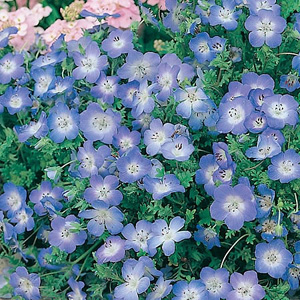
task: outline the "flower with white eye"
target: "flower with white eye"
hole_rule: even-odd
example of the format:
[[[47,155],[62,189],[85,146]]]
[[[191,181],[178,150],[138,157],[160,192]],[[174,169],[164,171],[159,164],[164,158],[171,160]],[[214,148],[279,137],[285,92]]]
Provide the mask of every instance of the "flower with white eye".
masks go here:
[[[50,134],[50,138],[56,143],[61,143],[66,139],[71,140],[75,139],[78,135],[79,130],[78,126],[79,120],[79,115],[77,109],[69,109],[67,105],[60,102],[55,105],[51,110],[48,119],[48,126],[51,131]]]
[[[295,179],[300,178],[300,155],[293,149],[289,149],[285,152],[282,152],[272,158],[271,161],[272,164],[268,167],[268,175],[270,179],[275,180],[280,180],[281,183],[287,183]]]
[[[185,239],[189,239],[191,237],[191,233],[188,231],[179,231],[184,226],[185,220],[177,216],[171,220],[170,224],[168,225],[165,220],[159,219],[154,222],[152,226],[153,237],[148,241],[148,245],[151,256],[156,254],[156,248],[162,245],[162,249],[165,255],[168,256],[172,255],[175,251],[175,242],[179,242]]]
[[[229,292],[226,299],[247,300],[251,299],[252,300],[259,300],[263,299],[266,293],[262,287],[258,282],[257,273],[254,271],[246,271],[243,275],[237,272],[233,273],[230,278],[230,282],[233,288],[234,289],[230,292]]]
[[[200,274],[200,278],[205,285],[206,295],[209,299],[216,299],[225,298],[232,288],[230,284],[228,282],[229,276],[229,272],[225,269],[223,268],[215,270],[209,267],[206,267],[201,270]]]
[[[235,230],[239,230],[243,225],[245,221],[251,221],[255,219],[256,215],[256,210],[255,205],[252,201],[253,195],[249,187],[244,184],[239,184],[233,187],[227,184],[223,184],[214,190],[214,201],[210,208],[211,215],[213,219],[220,220],[224,220],[229,229]]]
[[[276,278],[280,278],[286,272],[287,266],[291,263],[293,259],[293,255],[287,250],[283,241],[278,239],[272,241],[269,243],[261,243],[256,246],[255,255],[256,256],[255,267],[256,271],[260,273],[268,273],[271,277]]]

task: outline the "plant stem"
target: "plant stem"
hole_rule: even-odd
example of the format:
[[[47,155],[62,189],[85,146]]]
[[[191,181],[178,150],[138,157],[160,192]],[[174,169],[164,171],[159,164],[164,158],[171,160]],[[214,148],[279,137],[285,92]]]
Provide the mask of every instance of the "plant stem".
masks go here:
[[[225,256],[224,256],[220,266],[220,268],[222,268],[225,261],[227,257],[231,251],[238,243],[238,242],[247,236],[249,236],[249,234],[245,234],[239,238],[229,249],[226,253]]]
[[[299,210],[299,205],[297,195],[295,192],[294,194],[296,205],[295,210],[296,214]]]
[[[277,56],[284,55],[289,55],[298,56],[298,54],[297,53],[287,52],[284,52],[276,54]]]
[[[93,245],[89,250],[84,253],[78,258],[73,262],[72,261],[72,265],[75,265],[76,264],[92,252],[95,248],[99,246],[99,245],[102,241],[102,239],[100,240]]]
[[[244,169],[244,171],[248,171],[256,168],[261,165],[264,161],[263,159],[261,162],[254,166],[249,168]]]

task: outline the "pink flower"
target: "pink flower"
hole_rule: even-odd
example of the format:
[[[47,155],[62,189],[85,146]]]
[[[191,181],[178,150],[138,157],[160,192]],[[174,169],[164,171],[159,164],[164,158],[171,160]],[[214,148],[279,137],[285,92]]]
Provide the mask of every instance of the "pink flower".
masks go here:
[[[108,24],[117,28],[129,28],[132,22],[141,20],[138,7],[135,5],[133,0],[88,0],[82,8],[86,10],[99,15],[106,13],[113,14],[120,14],[120,17],[116,18],[112,17],[107,18],[107,22]]]
[[[19,8],[22,7],[26,7],[27,5],[27,0],[16,0],[17,4]],[[29,8],[32,8],[38,3],[40,2],[37,0],[30,0],[29,3]]]
[[[161,10],[166,10],[166,8],[165,1],[167,0],[142,0],[143,4],[144,2],[148,2],[146,3],[153,6],[155,5],[158,5]]]
[[[26,7],[22,7],[15,11],[9,12],[5,9],[0,10],[0,30],[10,26],[14,26],[18,28],[18,32],[11,37],[10,44],[17,50],[23,49],[28,50],[35,41],[36,37],[36,33],[42,31],[37,26],[42,18],[47,16],[51,13],[52,9],[49,7],[44,7],[40,4],[36,4],[32,9]]]
[[[85,29],[89,29],[99,24],[98,20],[94,18],[88,17],[87,18],[73,21],[60,20],[60,19],[57,20],[49,27],[43,32],[42,36],[45,41],[48,45],[51,45],[61,34],[65,34],[65,41],[77,40],[82,36]]]

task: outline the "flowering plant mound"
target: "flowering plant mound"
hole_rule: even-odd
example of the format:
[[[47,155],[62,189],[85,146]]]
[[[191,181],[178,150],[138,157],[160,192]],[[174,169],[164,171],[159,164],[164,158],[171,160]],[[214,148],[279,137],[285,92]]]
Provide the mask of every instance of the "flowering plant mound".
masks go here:
[[[298,201],[300,190],[300,129],[299,122],[300,24],[300,1],[274,0],[141,1],[103,1],[105,8],[97,6],[99,1],[79,1],[62,10],[66,23],[76,22],[75,29],[53,37],[49,28],[43,33],[50,36],[47,52],[39,43],[29,50],[10,47],[9,43],[22,29],[9,23],[0,33],[0,184],[0,299],[33,300],[43,299],[188,300],[254,300],[299,299],[300,261],[300,213]],[[87,31],[78,21],[88,19],[93,23]],[[137,17],[133,20],[127,9]]]

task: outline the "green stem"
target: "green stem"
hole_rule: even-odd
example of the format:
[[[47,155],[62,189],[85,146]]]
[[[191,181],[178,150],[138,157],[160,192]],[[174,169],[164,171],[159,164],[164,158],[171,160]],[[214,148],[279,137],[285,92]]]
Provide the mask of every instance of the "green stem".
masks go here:
[[[227,257],[231,251],[238,243],[238,242],[247,236],[249,236],[249,234],[245,234],[239,238],[229,249],[226,253],[225,256],[224,256],[220,266],[220,268],[222,268],[225,261]]]
[[[244,171],[248,171],[256,168],[260,166],[264,161],[263,159],[261,162],[254,166],[249,168],[244,169]]]
[[[299,205],[297,195],[295,192],[294,194],[296,205],[295,210],[296,214],[299,210]]]
[[[284,52],[276,54],[277,56],[284,55],[289,55],[298,56],[298,54],[297,53],[287,52]]]
[[[78,258],[73,262],[72,261],[72,265],[75,265],[76,264],[92,252],[95,248],[99,246],[99,245],[102,241],[102,239],[100,240],[93,245],[89,250],[84,253]]]

